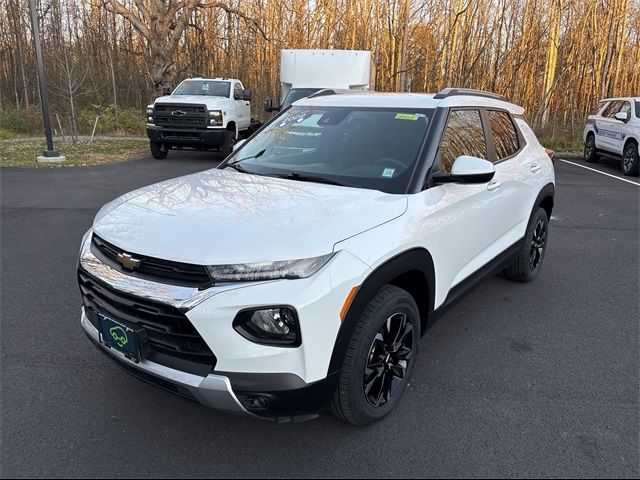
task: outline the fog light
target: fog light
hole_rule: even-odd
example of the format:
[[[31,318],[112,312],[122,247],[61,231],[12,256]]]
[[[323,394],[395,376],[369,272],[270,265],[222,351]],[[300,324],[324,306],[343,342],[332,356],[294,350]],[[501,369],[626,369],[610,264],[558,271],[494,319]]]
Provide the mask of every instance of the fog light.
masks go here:
[[[297,316],[292,308],[288,307],[270,307],[240,311],[233,323],[234,329],[244,337],[253,342],[262,344],[284,346],[299,346],[300,340]]]
[[[148,117],[148,122],[151,123],[153,123],[153,117],[151,116]]]

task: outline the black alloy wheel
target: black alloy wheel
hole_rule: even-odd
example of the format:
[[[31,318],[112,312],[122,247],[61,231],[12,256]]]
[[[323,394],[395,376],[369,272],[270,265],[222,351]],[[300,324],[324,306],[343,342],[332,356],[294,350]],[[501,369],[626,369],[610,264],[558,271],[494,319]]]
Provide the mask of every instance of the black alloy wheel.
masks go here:
[[[404,313],[395,313],[388,318],[376,335],[370,347],[367,362],[364,373],[364,394],[369,404],[374,407],[380,407],[392,399],[398,392],[406,375],[408,364],[412,356],[413,328]]]
[[[546,220],[541,218],[538,221],[534,229],[530,247],[529,267],[532,272],[534,272],[540,267],[546,244]]]

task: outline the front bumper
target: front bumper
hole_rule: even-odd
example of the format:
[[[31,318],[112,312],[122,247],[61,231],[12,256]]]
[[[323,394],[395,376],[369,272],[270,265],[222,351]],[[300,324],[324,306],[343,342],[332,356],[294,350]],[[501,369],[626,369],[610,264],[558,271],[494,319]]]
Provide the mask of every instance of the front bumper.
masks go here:
[[[340,325],[339,310],[351,287],[360,280],[352,275],[366,275],[368,267],[347,253],[339,254],[340,263],[331,262],[318,274],[307,279],[220,285],[203,290],[154,282],[111,267],[95,256],[91,249],[91,231],[83,239],[80,255],[80,269],[83,273],[101,281],[106,287],[146,301],[157,302],[177,308],[196,329],[218,359],[210,373],[187,372],[172,364],[161,364],[146,358],[136,364],[100,342],[98,330],[83,309],[81,321],[85,333],[100,350],[130,373],[148,382],[197,401],[207,406],[229,412],[246,413],[279,421],[298,421],[317,416],[331,400],[338,383],[339,371],[328,371],[335,341]],[[237,333],[231,324],[237,312],[248,306],[287,304],[298,310],[303,345],[295,348],[281,348],[253,343]]]
[[[213,374],[202,377],[177,370],[152,362],[143,360],[136,364],[126,358],[100,342],[98,330],[92,325],[86,316],[83,308],[81,320],[81,324],[85,333],[95,346],[131,374],[148,382],[177,394],[197,401],[206,406],[232,413],[248,413],[239,401],[232,390],[231,383],[227,377]]]
[[[153,142],[160,143],[167,146],[189,147],[199,149],[216,148],[222,146],[227,139],[227,130],[222,127],[218,129],[196,130],[147,126],[146,130],[148,138]]]

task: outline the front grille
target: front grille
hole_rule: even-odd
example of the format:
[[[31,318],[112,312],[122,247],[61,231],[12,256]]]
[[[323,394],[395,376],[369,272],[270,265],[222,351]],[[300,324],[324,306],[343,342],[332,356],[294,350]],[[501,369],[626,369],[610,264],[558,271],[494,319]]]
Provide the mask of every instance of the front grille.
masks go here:
[[[92,238],[91,250],[94,255],[114,269],[130,273],[135,276],[163,283],[182,286],[201,287],[211,284],[211,279],[205,266],[171,261],[137,254],[125,251],[94,234]],[[118,256],[129,255],[140,261],[133,271],[126,270],[118,260]]]
[[[208,112],[205,105],[182,104],[155,104],[153,111],[154,124],[161,127],[168,128],[199,129],[206,129],[208,120]]]
[[[206,375],[215,367],[216,357],[194,327],[183,313],[175,307],[118,291],[79,268],[78,273],[79,284],[87,317],[97,329],[99,312],[140,332],[141,353],[144,358],[169,367],[199,375]]]

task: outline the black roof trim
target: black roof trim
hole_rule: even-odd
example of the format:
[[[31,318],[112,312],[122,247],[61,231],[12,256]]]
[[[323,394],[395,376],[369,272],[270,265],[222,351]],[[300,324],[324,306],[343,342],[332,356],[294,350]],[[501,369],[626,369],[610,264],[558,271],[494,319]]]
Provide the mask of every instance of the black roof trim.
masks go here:
[[[508,99],[503,95],[498,94],[490,92],[480,90],[459,88],[445,88],[435,95],[433,99],[442,99],[454,96],[474,96],[481,97],[490,98],[503,101],[508,102]]]

